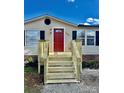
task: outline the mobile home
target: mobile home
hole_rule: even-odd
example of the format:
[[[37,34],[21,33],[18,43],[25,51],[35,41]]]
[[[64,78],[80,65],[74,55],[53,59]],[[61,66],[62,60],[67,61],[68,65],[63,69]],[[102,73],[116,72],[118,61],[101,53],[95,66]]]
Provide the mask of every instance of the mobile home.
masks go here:
[[[80,82],[80,77],[81,69],[82,71],[81,65],[83,61],[95,60],[98,61],[99,59],[99,27],[98,25],[94,26],[87,26],[80,24],[74,24],[67,21],[63,20],[62,19],[47,15],[43,15],[32,19],[26,20],[24,24],[24,47],[25,51],[24,55],[27,56],[37,57],[38,63],[38,71],[40,74],[40,68],[42,64],[44,67],[44,83],[54,83],[73,82]]]

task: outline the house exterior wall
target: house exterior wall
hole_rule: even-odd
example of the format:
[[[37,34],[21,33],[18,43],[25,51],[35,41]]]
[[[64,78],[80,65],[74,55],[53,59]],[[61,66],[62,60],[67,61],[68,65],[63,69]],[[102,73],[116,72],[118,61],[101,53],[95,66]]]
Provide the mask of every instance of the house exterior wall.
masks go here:
[[[99,53],[99,46],[82,46],[82,54],[85,55],[98,55]]]
[[[43,19],[38,20],[28,23],[27,23],[23,26],[26,28],[24,29],[28,31],[31,30],[38,30],[36,31],[40,30],[38,31],[43,30],[45,31],[45,40],[49,40],[49,48],[50,52],[53,52],[53,29],[56,28],[63,28],[64,29],[65,45],[64,43],[65,47],[65,51],[70,51],[71,47],[72,33],[72,31],[80,29],[76,26],[74,26],[66,24],[57,20],[51,19],[51,24],[49,25],[44,24],[44,19],[46,18],[41,18]],[[30,47],[30,50],[32,46],[27,46]],[[25,47],[27,47],[26,45]]]
[[[85,55],[82,55],[83,62],[95,61],[99,62],[99,55],[94,55],[96,54],[92,55],[87,55],[89,54]]]
[[[51,18],[48,18],[51,20],[51,24],[49,25],[47,25],[44,23],[45,17],[31,22],[29,22],[24,24],[24,30],[27,31],[33,30],[38,31],[44,30],[45,32],[45,40],[49,40],[49,51],[52,52],[53,52],[53,29],[56,28],[63,28],[65,32],[65,51],[70,51],[71,47],[72,33],[72,31],[85,30],[86,33],[89,30],[99,31],[98,27],[79,27],[68,24],[65,23]],[[82,51],[83,59],[87,59],[86,60],[91,58],[92,59],[91,55],[92,56],[97,56],[92,58],[97,59],[98,59],[99,51],[99,46],[94,46],[96,45],[90,46],[89,46],[85,44],[86,45],[82,45]],[[25,55],[38,55],[38,47],[34,46],[36,47],[32,46],[25,46],[25,50],[26,50],[30,51],[26,54],[25,52]]]
[[[99,31],[99,28],[97,27],[79,27],[79,30],[85,31],[85,45],[82,45],[82,54],[85,55],[99,55],[99,46],[93,45],[87,45],[86,42],[87,44],[86,38],[86,34],[88,30]]]

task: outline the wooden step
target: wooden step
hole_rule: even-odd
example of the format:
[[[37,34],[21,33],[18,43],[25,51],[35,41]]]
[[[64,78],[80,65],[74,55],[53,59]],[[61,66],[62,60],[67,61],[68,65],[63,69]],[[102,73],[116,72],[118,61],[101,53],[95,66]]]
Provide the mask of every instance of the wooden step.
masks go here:
[[[75,72],[74,65],[72,61],[72,53],[70,52],[67,53],[63,52],[59,53],[61,52],[57,52],[55,53],[51,54],[53,53],[51,53],[48,58],[48,62],[47,60],[48,64],[47,67],[47,71],[45,75],[46,75],[45,82],[43,83],[66,83],[75,82],[79,82],[76,78]]]
[[[48,80],[44,83],[70,83],[73,82],[71,83],[76,82],[81,82],[76,80],[77,79],[63,79],[61,80]]]
[[[48,64],[49,67],[60,66],[73,66],[73,62],[71,61],[49,61]]]
[[[53,56],[49,56],[49,61],[72,61],[72,57],[62,56],[56,56],[58,57]]]
[[[52,56],[72,56],[72,52],[50,52],[49,55]]]
[[[70,63],[74,63],[71,61],[49,61],[47,62],[51,64],[54,63],[60,63],[61,65],[61,63],[65,64]]]
[[[58,71],[62,72],[73,71],[75,69],[72,67],[48,67],[48,72],[60,72]]]
[[[47,78],[50,79],[55,79],[53,80],[58,79],[68,79],[66,78],[74,79],[75,77],[74,73],[47,73]]]

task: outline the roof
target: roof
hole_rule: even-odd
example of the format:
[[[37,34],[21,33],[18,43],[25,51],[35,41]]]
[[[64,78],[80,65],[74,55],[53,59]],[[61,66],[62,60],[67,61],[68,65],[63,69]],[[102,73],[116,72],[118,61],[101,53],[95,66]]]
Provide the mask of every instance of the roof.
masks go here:
[[[62,22],[70,25],[75,26],[77,27],[78,25],[64,20],[56,17],[55,16],[51,16],[51,15],[46,14],[44,15],[38,16],[24,21],[24,24],[37,20],[38,20],[45,17],[47,18],[51,18]]]
[[[99,25],[87,25],[79,24],[78,27],[99,27]]]

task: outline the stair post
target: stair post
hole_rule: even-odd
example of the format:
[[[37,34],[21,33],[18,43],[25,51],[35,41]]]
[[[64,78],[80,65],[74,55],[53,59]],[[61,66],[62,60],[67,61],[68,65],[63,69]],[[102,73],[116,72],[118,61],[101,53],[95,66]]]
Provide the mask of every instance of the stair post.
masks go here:
[[[49,45],[48,41],[44,40],[39,40],[39,44],[38,53],[38,72],[40,75],[40,70],[41,62],[44,63],[46,62],[49,54],[49,50],[47,49],[49,49]],[[45,63],[44,66],[45,68]]]
[[[78,48],[79,54],[80,52],[81,59],[80,62],[81,60],[80,65],[80,73],[82,73],[82,41],[79,39],[77,39],[76,42]]]
[[[40,68],[41,64],[40,63],[40,58],[38,54],[38,74],[40,74]]]

